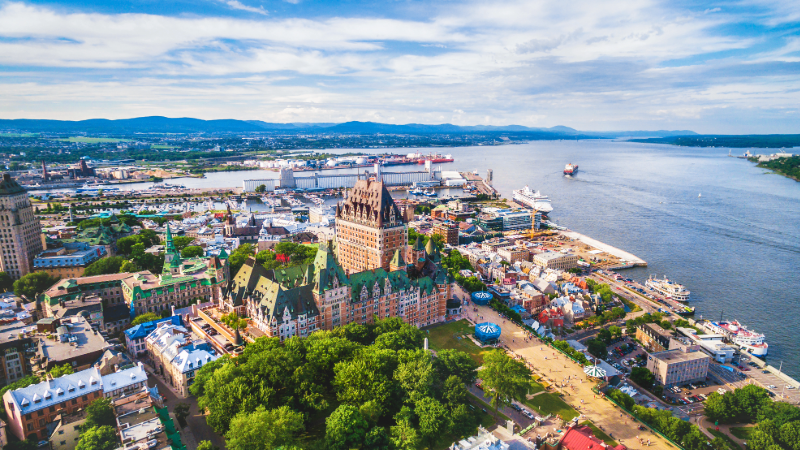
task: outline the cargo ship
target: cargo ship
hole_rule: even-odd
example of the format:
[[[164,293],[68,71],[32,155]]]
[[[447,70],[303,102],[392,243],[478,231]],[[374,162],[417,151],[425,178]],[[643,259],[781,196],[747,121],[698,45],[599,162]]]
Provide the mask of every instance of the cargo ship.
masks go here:
[[[564,171],[563,170],[564,175],[572,175],[577,174],[579,166],[576,164],[574,165],[570,163],[565,166]]]
[[[768,352],[768,345],[765,341],[765,335],[748,329],[735,320],[731,321],[720,321],[716,322],[710,322],[705,326],[711,331],[726,336],[732,343],[737,345],[745,351],[755,356],[766,356]]]
[[[450,154],[446,155],[436,154],[422,155],[418,153],[413,153],[406,156],[407,160],[414,161],[418,164],[425,164],[428,160],[432,163],[445,163],[454,162],[454,158]]]
[[[670,299],[680,302],[688,302],[690,294],[690,291],[682,285],[669,280],[666,276],[662,279],[658,279],[651,275],[645,283],[645,286]]]

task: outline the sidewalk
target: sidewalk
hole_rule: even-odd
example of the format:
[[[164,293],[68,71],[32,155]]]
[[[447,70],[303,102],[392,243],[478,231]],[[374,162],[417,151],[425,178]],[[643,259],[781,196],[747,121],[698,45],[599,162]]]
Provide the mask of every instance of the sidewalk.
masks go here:
[[[487,306],[477,306],[479,312],[486,320],[499,324],[502,331],[501,338],[503,345],[526,360],[538,374],[550,379],[561,379],[569,375],[571,379],[575,380],[574,389],[564,390],[566,394],[562,399],[601,429],[613,430],[613,439],[632,449],[648,447],[639,443],[637,436],[650,441],[650,447],[665,450],[670,449],[674,450],[674,446],[658,435],[649,431],[638,430],[639,423],[609,401],[598,397],[591,389],[596,384],[583,373],[582,367],[537,339],[525,341],[527,333],[509,320],[505,320],[496,312]],[[466,314],[474,316],[470,308]]]

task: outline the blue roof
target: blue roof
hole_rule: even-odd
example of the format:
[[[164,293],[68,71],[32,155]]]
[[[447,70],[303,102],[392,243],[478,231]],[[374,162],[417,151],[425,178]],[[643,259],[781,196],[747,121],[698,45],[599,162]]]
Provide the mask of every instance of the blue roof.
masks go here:
[[[142,339],[154,331],[159,323],[171,321],[172,325],[183,325],[181,316],[176,315],[152,321],[137,325],[125,331],[127,338],[133,340]]]

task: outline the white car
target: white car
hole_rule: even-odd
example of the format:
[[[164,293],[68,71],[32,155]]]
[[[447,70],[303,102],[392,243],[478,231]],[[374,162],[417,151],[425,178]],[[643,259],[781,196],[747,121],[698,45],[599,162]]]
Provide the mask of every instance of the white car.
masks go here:
[[[776,389],[776,386],[774,385],[773,385],[766,386],[770,389]]]
[[[524,409],[520,412],[527,417],[532,420],[535,419],[535,415],[526,409]]]

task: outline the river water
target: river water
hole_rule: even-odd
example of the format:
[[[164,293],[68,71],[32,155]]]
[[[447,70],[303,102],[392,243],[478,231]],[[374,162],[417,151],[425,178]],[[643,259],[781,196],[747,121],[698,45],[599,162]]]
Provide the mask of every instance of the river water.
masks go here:
[[[737,319],[750,328],[765,334],[770,345],[768,361],[777,367],[783,360],[783,371],[800,378],[800,333],[800,183],[765,171],[745,160],[729,157],[727,148],[699,148],[592,140],[586,141],[535,141],[529,144],[488,147],[447,148],[457,161],[440,165],[444,170],[477,171],[484,177],[488,168],[494,170],[494,186],[509,199],[513,190],[527,185],[551,197],[554,210],[549,217],[555,222],[629,252],[647,261],[649,267],[625,270],[627,276],[642,282],[651,274],[665,275],[691,289],[691,304],[697,307],[697,317]],[[265,171],[211,173],[204,179],[177,179],[168,182],[193,187],[240,187],[245,178],[274,178],[277,174]],[[580,166],[578,175],[570,178],[562,176],[563,165],[571,162]],[[421,166],[391,166],[386,171],[421,170]],[[408,153],[408,149],[373,150],[373,153]],[[122,186],[139,189],[152,183]],[[770,150],[756,149],[753,153],[764,153]],[[741,154],[744,149],[735,149],[734,154]],[[355,151],[342,148],[341,153]]]

